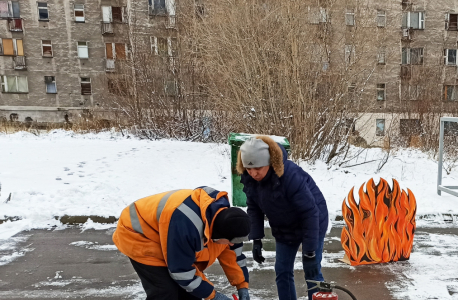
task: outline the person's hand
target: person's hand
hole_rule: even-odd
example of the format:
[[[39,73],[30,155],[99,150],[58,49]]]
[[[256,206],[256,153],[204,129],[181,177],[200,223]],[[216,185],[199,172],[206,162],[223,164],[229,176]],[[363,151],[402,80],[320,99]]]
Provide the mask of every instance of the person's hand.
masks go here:
[[[215,297],[212,299],[217,300],[232,300],[232,299],[218,292],[216,292]]]
[[[249,291],[247,288],[242,288],[238,290],[238,292],[239,300],[250,300]]]
[[[314,279],[319,273],[319,265],[316,258],[315,252],[311,253],[303,254],[302,258],[303,260],[303,269],[305,274],[305,278],[308,279]]]
[[[265,259],[262,255],[262,241],[260,240],[254,240],[253,243],[253,248],[252,252],[253,254],[253,258],[256,262],[261,264],[262,263],[266,260]]]

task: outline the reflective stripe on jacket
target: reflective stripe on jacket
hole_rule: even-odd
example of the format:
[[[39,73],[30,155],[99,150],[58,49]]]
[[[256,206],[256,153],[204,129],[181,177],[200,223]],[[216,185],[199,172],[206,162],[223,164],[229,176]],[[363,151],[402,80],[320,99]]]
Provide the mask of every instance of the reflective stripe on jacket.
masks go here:
[[[204,187],[193,190],[179,190],[167,192],[147,197],[136,201],[123,210],[113,237],[114,243],[123,254],[140,263],[153,266],[164,266],[168,267],[170,275],[179,285],[196,297],[201,298],[213,298],[215,292],[212,284],[202,272],[218,259],[231,284],[239,288],[248,288],[248,273],[245,263],[245,257],[241,251],[243,244],[238,244],[231,247],[214,243],[211,239],[212,221],[220,211],[230,206],[226,192],[220,192],[208,187]]]

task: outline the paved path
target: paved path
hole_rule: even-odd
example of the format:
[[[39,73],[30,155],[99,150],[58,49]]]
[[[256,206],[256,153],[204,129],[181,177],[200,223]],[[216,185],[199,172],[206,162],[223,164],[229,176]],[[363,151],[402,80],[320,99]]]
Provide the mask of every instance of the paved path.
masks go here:
[[[144,299],[144,293],[137,277],[127,258],[114,249],[111,239],[113,229],[96,231],[92,230],[82,231],[74,226],[65,230],[36,230],[21,233],[8,242],[15,242],[14,247],[0,247],[0,299]],[[371,299],[400,300],[391,295],[385,283],[396,281],[396,274],[386,265],[364,266],[353,268],[338,261],[344,255],[340,243],[341,228],[335,226],[326,239],[325,246],[323,274],[328,281],[334,281],[352,291],[359,300]],[[267,262],[260,266],[252,262],[250,244],[245,245],[250,272],[252,299],[276,299],[275,278],[273,267],[275,258],[273,241],[266,240],[265,245]],[[227,282],[219,265],[215,264],[206,272],[210,280],[214,282],[218,289],[229,295],[234,290]],[[418,228],[416,235],[421,237],[434,233],[458,236],[458,228],[433,229],[429,228]],[[305,300],[306,290],[301,270],[301,263],[298,255],[295,272],[298,295]],[[339,299],[344,300],[351,298],[339,292]],[[18,256],[5,264],[4,259]],[[417,251],[422,251],[420,246]]]

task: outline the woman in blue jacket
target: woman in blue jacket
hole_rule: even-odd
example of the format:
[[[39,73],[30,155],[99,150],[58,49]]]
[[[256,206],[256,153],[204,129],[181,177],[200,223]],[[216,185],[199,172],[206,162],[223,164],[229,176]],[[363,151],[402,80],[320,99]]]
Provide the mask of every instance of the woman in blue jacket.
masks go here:
[[[302,244],[302,261],[306,280],[324,281],[321,271],[321,263],[324,240],[328,225],[328,214],[326,202],[321,192],[310,175],[293,162],[287,159],[287,153],[283,147],[266,136],[258,136],[249,139],[243,143],[238,154],[237,170],[241,175],[241,181],[244,185],[244,191],[247,197],[248,214],[251,222],[251,232],[249,237],[253,242],[253,259],[259,263],[264,261],[261,251],[262,247],[261,240],[264,236],[264,215],[268,218],[276,244],[276,259],[275,266],[277,290],[280,300],[292,300],[297,299],[294,283],[294,260],[300,245]],[[318,290],[309,290],[309,299],[312,300],[312,294]],[[308,284],[309,288],[314,285]]]

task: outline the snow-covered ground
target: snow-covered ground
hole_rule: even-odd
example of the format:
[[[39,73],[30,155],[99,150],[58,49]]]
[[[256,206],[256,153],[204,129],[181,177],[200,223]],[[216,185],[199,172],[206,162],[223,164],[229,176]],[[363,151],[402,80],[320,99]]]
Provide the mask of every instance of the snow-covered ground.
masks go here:
[[[230,147],[224,144],[208,144],[165,140],[153,141],[126,138],[114,133],[80,135],[60,130],[38,136],[23,132],[10,135],[0,135],[0,220],[4,216],[22,218],[21,229],[45,226],[50,222],[54,224],[54,216],[77,215],[119,216],[122,209],[137,199],[160,192],[182,188],[193,188],[206,185],[231,193],[230,166]],[[403,150],[393,154],[380,172],[376,174],[379,161],[362,164],[363,162],[381,158],[384,153],[379,149],[369,149],[347,164],[356,166],[347,168],[329,167],[320,160],[312,165],[301,163],[302,167],[311,174],[326,197],[331,219],[341,214],[342,201],[354,185],[357,189],[370,178],[384,178],[390,182],[392,178],[397,179],[403,188],[409,187],[415,195],[418,203],[417,215],[436,214],[458,214],[458,198],[445,193],[439,197],[436,192],[437,172],[437,163],[417,150]],[[444,185],[458,185],[458,170],[447,176],[444,171]],[[11,224],[6,223],[0,227],[0,238],[13,234]],[[9,226],[8,234],[1,229]],[[5,203],[11,192],[11,200]]]
[[[77,215],[119,216],[122,209],[137,199],[160,192],[183,188],[193,189],[199,186],[208,186],[231,193],[230,162],[230,147],[224,144],[207,144],[166,140],[150,141],[124,137],[114,132],[82,135],[57,130],[47,134],[35,135],[23,132],[9,135],[0,135],[0,218],[17,217],[18,221],[7,221],[0,225],[0,249],[14,246],[16,242],[13,237],[16,233],[33,228],[48,228],[63,225],[54,216]],[[417,216],[436,215],[436,223],[440,226],[442,214],[458,214],[458,198],[445,193],[439,197],[436,192],[437,172],[437,163],[424,154],[416,150],[401,150],[392,154],[384,167],[377,174],[378,160],[385,154],[379,149],[367,149],[358,158],[346,163],[354,167],[330,167],[320,160],[312,165],[301,163],[302,167],[311,174],[326,198],[331,219],[341,214],[342,201],[354,185],[357,189],[370,178],[383,178],[391,182],[392,178],[398,180],[402,187],[411,189],[417,200]],[[449,261],[434,259],[434,254],[422,253],[411,258],[410,263],[396,265],[410,282],[404,284],[412,287],[412,293],[407,292],[406,299],[428,299],[415,297],[419,293],[427,291],[424,281],[431,280],[437,283],[436,265],[443,269],[448,265],[458,265],[458,259],[454,253]],[[458,185],[458,171],[454,170],[449,176],[444,173],[444,185]],[[19,254],[13,257],[0,257],[0,266],[16,258]],[[458,239],[449,238],[446,242],[455,249],[458,245]],[[84,228],[107,227],[114,225],[100,226],[89,221]],[[100,247],[81,241],[76,247]],[[436,236],[432,243],[441,242],[441,236]],[[446,273],[446,277],[453,281],[454,275]],[[420,221],[419,226],[433,224]],[[442,299],[457,299],[449,295]],[[396,286],[392,285],[391,290],[396,291]],[[100,250],[112,250],[108,247]],[[422,277],[417,279],[421,271]],[[377,161],[361,164],[373,160]]]

